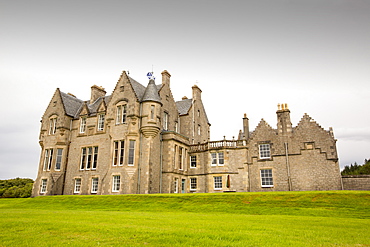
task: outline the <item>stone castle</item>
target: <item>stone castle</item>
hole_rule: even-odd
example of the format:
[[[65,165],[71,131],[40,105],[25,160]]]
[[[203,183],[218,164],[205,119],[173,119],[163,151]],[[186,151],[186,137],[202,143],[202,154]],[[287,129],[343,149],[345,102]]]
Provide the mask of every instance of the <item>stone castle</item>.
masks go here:
[[[327,131],[305,114],[296,127],[292,126],[289,109],[286,104],[278,105],[277,116],[277,129],[273,128],[262,119],[254,131],[249,130],[249,120],[245,114],[242,120],[243,129],[239,133],[237,140],[210,141],[210,123],[203,105],[201,96],[202,92],[198,86],[192,86],[192,99],[185,97],[180,101],[175,101],[170,88],[170,74],[166,71],[162,71],[162,83],[157,86],[152,78],[146,87],[134,80],[124,71],[121,75],[111,95],[107,96],[103,87],[91,86],[91,98],[87,101],[80,100],[73,95],[64,93],[57,89],[42,118],[39,140],[41,151],[37,178],[34,184],[33,196],[48,195],[87,195],[94,194],[103,195],[126,194],[169,193],[244,192],[323,190],[335,190],[342,189],[335,139],[331,128]]]

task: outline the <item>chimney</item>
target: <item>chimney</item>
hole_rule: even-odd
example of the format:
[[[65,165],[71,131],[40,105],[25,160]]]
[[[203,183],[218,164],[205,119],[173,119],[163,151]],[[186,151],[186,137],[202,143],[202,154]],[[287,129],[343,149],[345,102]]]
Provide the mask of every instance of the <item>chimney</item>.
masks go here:
[[[171,77],[170,73],[166,70],[165,70],[161,73],[162,75],[162,83],[163,85],[168,84],[169,87],[170,85],[170,77]]]
[[[292,124],[290,118],[290,111],[288,107],[288,104],[284,103],[285,104],[278,104],[277,117],[277,121],[278,133],[283,135],[288,134],[292,132]]]
[[[243,122],[243,126],[244,138],[246,141],[249,137],[249,118],[248,120],[247,115],[248,114],[244,113]]]
[[[103,97],[105,96],[106,92],[104,88],[102,87],[100,87],[96,85],[95,85],[91,87],[91,93],[90,104],[94,103],[98,98]]]
[[[202,92],[200,88],[196,85],[195,84],[192,88],[192,96],[193,100],[199,100],[197,99],[201,100],[201,94]]]

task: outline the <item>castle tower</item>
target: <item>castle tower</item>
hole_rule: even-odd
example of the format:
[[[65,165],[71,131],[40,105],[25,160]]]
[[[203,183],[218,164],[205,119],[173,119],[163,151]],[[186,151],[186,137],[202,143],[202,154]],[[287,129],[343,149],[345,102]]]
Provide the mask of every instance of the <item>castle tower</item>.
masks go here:
[[[140,180],[139,184],[138,193],[159,193],[160,165],[160,158],[159,151],[160,141],[158,135],[160,131],[160,114],[162,105],[154,79],[151,79],[144,93],[142,100],[142,117],[140,130],[143,136],[141,146],[141,159],[139,171],[139,176]]]

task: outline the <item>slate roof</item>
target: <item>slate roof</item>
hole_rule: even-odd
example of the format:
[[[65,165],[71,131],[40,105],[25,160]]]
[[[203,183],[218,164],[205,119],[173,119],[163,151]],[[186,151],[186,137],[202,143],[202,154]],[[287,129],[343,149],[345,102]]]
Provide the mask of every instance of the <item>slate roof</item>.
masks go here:
[[[142,102],[147,101],[152,101],[161,103],[161,98],[159,97],[157,85],[156,87],[155,82],[154,80],[150,80],[148,85],[141,100]]]
[[[188,114],[188,112],[190,108],[192,105],[192,99],[184,99],[186,100],[178,101],[177,100],[176,105],[178,109],[180,115],[184,115]]]
[[[84,101],[77,98],[68,94],[61,92],[60,92],[63,104],[67,115],[73,117],[77,117],[83,105]]]

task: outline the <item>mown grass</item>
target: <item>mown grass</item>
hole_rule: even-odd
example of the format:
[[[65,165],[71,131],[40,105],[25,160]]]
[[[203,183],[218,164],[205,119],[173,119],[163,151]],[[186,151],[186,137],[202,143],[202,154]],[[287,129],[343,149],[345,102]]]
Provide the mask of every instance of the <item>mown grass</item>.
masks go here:
[[[143,245],[156,246],[370,246],[370,192],[348,191],[331,191],[329,192],[294,192],[248,193],[200,194],[187,194],[175,195],[171,194],[104,196],[59,196],[22,199],[0,199],[0,246],[113,246],[139,246]]]

